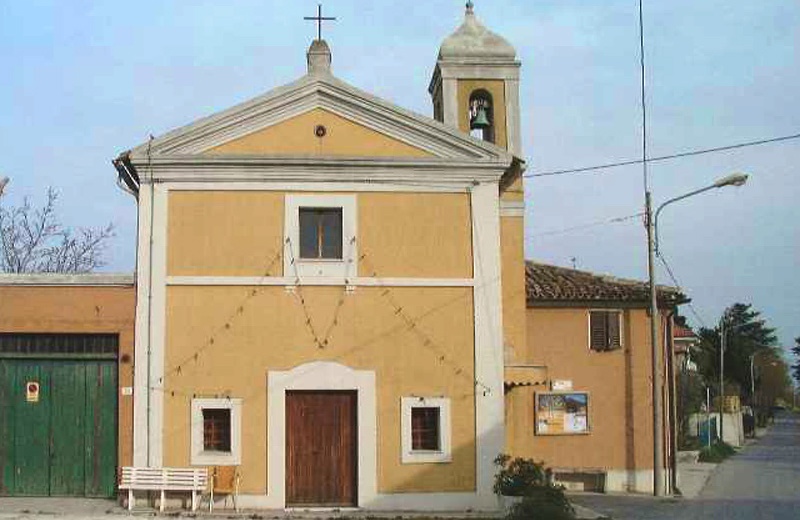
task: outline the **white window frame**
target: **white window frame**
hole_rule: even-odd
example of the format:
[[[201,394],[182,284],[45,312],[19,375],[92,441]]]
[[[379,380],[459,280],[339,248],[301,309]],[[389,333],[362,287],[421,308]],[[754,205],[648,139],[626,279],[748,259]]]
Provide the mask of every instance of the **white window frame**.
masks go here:
[[[447,463],[452,461],[451,444],[451,420],[450,399],[442,397],[402,397],[401,402],[401,460],[402,464],[425,463]],[[439,408],[439,433],[440,437],[439,450],[412,450],[412,408]]]
[[[190,461],[192,465],[241,465],[241,398],[196,398],[191,400],[191,454]],[[231,416],[231,448],[230,452],[204,450],[204,432],[203,409],[229,409]]]
[[[605,353],[625,350],[624,349],[625,345],[624,322],[624,309],[618,308],[593,308],[588,309],[586,317],[587,321],[587,346],[590,352],[597,353]],[[617,313],[620,339],[620,346],[617,348],[609,350],[605,350],[599,351],[592,348],[591,327],[591,314],[594,312],[613,312]]]
[[[342,279],[343,284],[345,279],[357,277],[357,244],[355,240],[357,229],[356,196],[338,194],[322,195],[288,194],[285,198],[284,237],[285,241],[284,256],[284,276],[289,278],[300,277],[300,284],[305,277],[333,277]],[[313,208],[340,208],[342,212],[342,259],[305,259],[300,257],[300,240],[299,209],[304,207]],[[295,265],[291,264],[294,258]]]

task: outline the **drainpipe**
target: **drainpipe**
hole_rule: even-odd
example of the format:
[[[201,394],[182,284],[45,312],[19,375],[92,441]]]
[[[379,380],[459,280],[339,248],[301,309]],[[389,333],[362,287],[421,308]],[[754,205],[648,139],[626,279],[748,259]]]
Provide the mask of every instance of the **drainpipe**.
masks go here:
[[[153,190],[150,189],[150,209],[149,244],[148,307],[148,313],[146,339],[147,337],[147,355],[146,366],[147,376],[145,429],[146,441],[146,465],[151,466],[150,447],[151,399],[151,369],[150,365],[151,349],[152,293],[152,271],[153,213]],[[119,188],[139,200],[140,184],[140,177],[130,158],[130,150],[122,153],[116,158],[111,161],[118,173],[117,184]],[[139,242],[137,238],[135,273],[139,273]],[[141,367],[135,358],[134,363],[134,371]],[[137,217],[137,237],[139,236],[139,221]],[[152,165],[149,172],[152,178]],[[139,282],[137,275],[136,281],[137,287]],[[150,151],[148,145],[148,156]]]
[[[140,183],[138,174],[130,161],[130,150],[121,154],[115,159],[111,161],[118,173],[117,182],[118,187],[127,193],[138,198]]]

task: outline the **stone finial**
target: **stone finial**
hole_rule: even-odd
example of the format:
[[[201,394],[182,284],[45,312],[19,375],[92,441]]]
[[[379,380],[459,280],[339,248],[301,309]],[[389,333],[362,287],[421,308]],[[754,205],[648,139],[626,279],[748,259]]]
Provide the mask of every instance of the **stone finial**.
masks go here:
[[[307,53],[308,74],[323,73],[330,73],[332,58],[331,50],[325,40],[316,39],[312,43]]]
[[[474,3],[471,1],[473,0],[468,0],[466,4],[466,13],[469,14],[473,14],[474,12]]]

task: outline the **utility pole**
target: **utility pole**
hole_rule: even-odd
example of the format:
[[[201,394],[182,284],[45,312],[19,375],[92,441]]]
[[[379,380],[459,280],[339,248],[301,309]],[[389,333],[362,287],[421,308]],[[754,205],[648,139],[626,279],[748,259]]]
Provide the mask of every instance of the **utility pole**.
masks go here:
[[[664,496],[663,476],[664,460],[663,446],[664,448],[662,402],[662,380],[660,363],[662,358],[659,342],[659,334],[660,324],[657,300],[654,266],[655,222],[652,209],[651,194],[649,190],[645,192],[645,212],[648,246],[648,264],[650,303],[650,325],[652,368],[651,374],[652,380],[653,424],[653,430],[654,496]]]

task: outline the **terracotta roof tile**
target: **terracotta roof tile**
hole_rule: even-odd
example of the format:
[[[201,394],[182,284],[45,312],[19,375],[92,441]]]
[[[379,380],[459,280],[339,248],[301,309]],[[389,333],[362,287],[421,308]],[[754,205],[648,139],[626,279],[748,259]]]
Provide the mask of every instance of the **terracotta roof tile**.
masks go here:
[[[557,301],[572,302],[578,301],[593,302],[628,302],[645,303],[649,301],[649,288],[647,282],[625,279],[530,261],[526,261],[526,284],[527,300],[529,304],[546,301],[551,302]],[[666,286],[658,286],[659,300],[660,305],[676,305],[689,300],[677,288]]]
[[[696,335],[692,329],[688,327],[686,327],[679,325],[675,325],[673,335],[673,337],[677,338],[681,338],[696,339]]]

